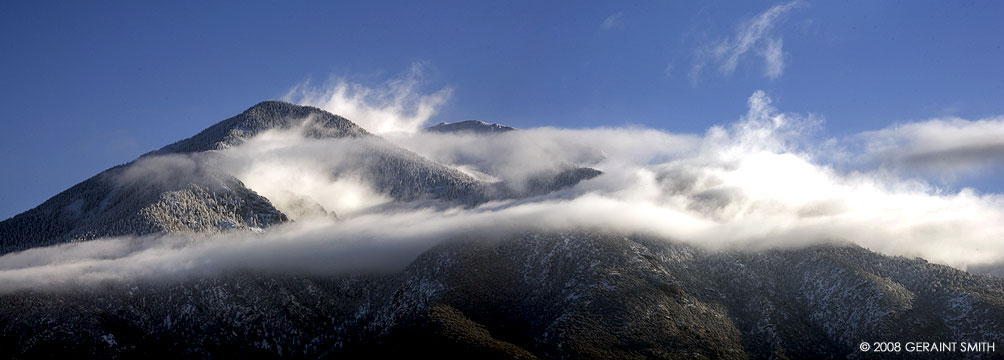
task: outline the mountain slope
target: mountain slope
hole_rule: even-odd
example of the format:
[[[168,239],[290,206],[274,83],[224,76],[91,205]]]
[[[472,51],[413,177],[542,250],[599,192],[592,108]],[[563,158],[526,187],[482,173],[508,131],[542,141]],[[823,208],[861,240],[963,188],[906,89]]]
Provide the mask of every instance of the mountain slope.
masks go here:
[[[259,229],[287,221],[286,216],[272,206],[268,200],[247,188],[237,178],[195,166],[196,162],[181,158],[170,161],[173,166],[160,168],[147,166],[150,162],[144,161],[114,167],[76,185],[34,208],[0,223],[0,253],[5,253],[78,240],[86,240],[103,237],[185,231],[220,231],[232,229]]]
[[[852,245],[822,245],[799,249],[752,252],[710,252],[686,245],[644,238],[582,232],[578,233],[530,233],[498,239],[456,240],[429,250],[400,272],[380,275],[350,275],[322,277],[243,273],[158,284],[126,284],[56,293],[24,292],[0,296],[1,347],[20,350],[12,356],[59,352],[131,357],[151,353],[191,358],[223,353],[262,357],[340,357],[346,355],[413,356],[426,353],[516,358],[819,358],[870,357],[856,349],[859,341],[993,341],[1004,334],[1004,280],[914,260],[883,256]]]

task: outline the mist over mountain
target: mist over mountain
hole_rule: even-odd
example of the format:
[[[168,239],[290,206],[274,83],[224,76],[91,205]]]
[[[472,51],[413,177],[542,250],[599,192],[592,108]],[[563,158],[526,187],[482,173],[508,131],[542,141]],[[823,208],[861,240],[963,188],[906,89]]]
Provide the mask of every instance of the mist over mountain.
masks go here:
[[[178,153],[192,153],[223,149],[238,145],[259,134],[271,130],[284,130],[297,129],[303,136],[311,138],[337,138],[370,136],[370,133],[348,120],[344,118],[313,107],[301,106],[275,100],[261,102],[238,115],[222,121],[187,139],[179,141],[144,155],[151,156]]]
[[[687,358],[697,356],[728,358],[825,358],[855,355],[860,338],[907,342],[920,338],[997,339],[1004,334],[1003,279],[972,274],[919,260],[882,256],[853,245],[823,246],[749,253],[738,251],[714,252],[649,238],[580,232],[576,233],[526,234],[494,239],[459,239],[431,247],[402,270],[390,273],[315,276],[236,271],[222,276],[184,281],[121,283],[51,292],[18,292],[2,296],[3,348],[18,349],[14,357],[85,354],[119,357],[153,356],[194,357],[223,353],[249,357],[336,358],[346,356],[413,356],[417,354],[530,358],[603,357]]]
[[[35,208],[0,222],[0,254],[41,246],[106,237],[184,231],[188,232],[262,229],[288,220],[284,214],[273,207],[269,200],[260,196],[234,177],[204,168],[184,157],[130,163],[109,169],[57,195]]]
[[[270,202],[245,186],[241,181],[216,169],[204,165],[198,158],[186,155],[235,146],[266,130],[297,128],[307,137],[349,137],[370,136],[367,132],[349,121],[319,109],[294,105],[277,101],[265,101],[236,116],[220,122],[194,136],[146,154],[138,160],[109,169],[59,194],[35,208],[0,223],[0,253],[65,242],[116,236],[185,231],[222,231],[234,229],[260,229],[289,220],[286,215],[274,208]]]
[[[274,207],[272,203],[220,168],[212,153],[240,145],[265,132],[293,132],[297,139],[354,139],[353,143],[340,150],[352,161],[317,170],[329,172],[321,175],[332,179],[349,175],[363,179],[372,186],[375,193],[384,194],[395,201],[411,202],[436,199],[464,205],[475,205],[489,200],[543,194],[598,175],[598,171],[571,167],[554,174],[545,174],[534,178],[529,190],[512,191],[504,184],[491,184],[479,181],[454,169],[438,164],[378,138],[346,119],[316,108],[275,101],[264,101],[233,117],[220,122],[189,138],[148,153],[135,161],[109,169],[63,192],[35,208],[0,223],[0,254],[32,247],[104,237],[172,232],[225,231],[235,229],[259,229],[287,221],[289,216]],[[293,197],[275,196],[287,211],[297,216],[312,215],[338,215],[308,197],[289,194]]]
[[[0,224],[0,347],[12,358],[65,356],[206,358],[220,354],[244,357],[289,358],[438,355],[532,358],[830,358],[871,356],[856,349],[860,341],[994,341],[1004,336],[1004,279],[964,271],[968,268],[994,273],[1004,253],[998,241],[1004,230],[1004,207],[999,196],[961,191],[950,195],[882,172],[845,171],[819,160],[820,148],[804,144],[802,134],[814,119],[778,111],[759,90],[749,98],[749,112],[732,125],[710,128],[705,135],[674,134],[648,129],[522,129],[471,121],[437,125],[420,132],[376,134],[324,109],[278,101],[264,101],[199,133],[101,173]],[[403,127],[387,118],[375,122],[394,130]]]

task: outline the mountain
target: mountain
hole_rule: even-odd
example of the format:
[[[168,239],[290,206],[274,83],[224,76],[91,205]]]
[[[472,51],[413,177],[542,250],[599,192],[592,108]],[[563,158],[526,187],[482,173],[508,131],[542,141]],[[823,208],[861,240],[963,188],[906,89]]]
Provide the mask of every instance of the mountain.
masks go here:
[[[212,357],[265,358],[410,357],[422,356],[496,358],[715,358],[734,359],[873,358],[885,354],[859,351],[860,342],[957,341],[995,341],[1004,337],[1004,278],[967,272],[917,259],[885,256],[846,242],[766,250],[707,250],[701,247],[642,235],[615,234],[586,228],[567,232],[537,230],[512,233],[455,232],[398,269],[331,274],[280,272],[231,268],[210,274],[185,273],[146,280],[118,280],[89,285],[13,289],[0,287],[0,355],[4,358],[208,358]],[[316,108],[266,100],[189,138],[146,154],[133,162],[113,167],[0,224],[0,271],[14,279],[38,254],[1,254],[37,247],[110,236],[184,232],[257,232],[293,220],[264,197],[206,158],[246,144],[256,136],[271,130],[293,131],[328,145],[322,155],[343,160],[322,170],[333,177],[355,176],[393,200],[390,211],[424,206],[471,207],[488,201],[545,195],[600,175],[600,171],[569,164],[528,177],[519,184],[481,181],[375,136],[348,120]],[[304,198],[303,209],[328,211]],[[995,358],[996,353],[969,354],[973,357]],[[496,170],[487,165],[478,170],[488,174]],[[929,355],[903,352],[905,358]]]
[[[169,170],[160,171],[148,169],[132,163],[109,169],[64,191],[32,209],[0,222],[0,254],[67,242],[93,239],[103,237],[185,231],[223,231],[233,229],[259,229],[287,221],[287,216],[275,209],[269,201],[246,187],[237,178],[205,169],[189,169],[183,181]]]
[[[518,129],[500,124],[488,123],[476,120],[467,120],[465,121],[453,123],[442,122],[433,126],[424,129],[429,132],[450,133],[501,133]]]
[[[222,121],[191,137],[146,154],[135,161],[106,170],[56,195],[35,208],[0,222],[0,254],[41,246],[103,237],[185,231],[194,232],[262,229],[288,220],[287,216],[275,208],[270,201],[244,186],[238,179],[206,166],[186,155],[235,146],[265,130],[303,128],[304,134],[313,137],[362,137],[371,135],[350,121],[319,109],[275,101],[264,101],[238,115]]]
[[[178,153],[191,153],[223,149],[238,145],[260,133],[270,130],[286,130],[303,127],[303,135],[314,138],[338,138],[372,136],[367,131],[347,119],[314,107],[297,105],[285,102],[272,100],[261,102],[238,115],[222,121],[187,139],[179,141],[144,155],[148,156]]]
[[[103,237],[185,231],[225,231],[235,229],[259,229],[287,221],[287,216],[275,208],[270,201],[247,188],[238,179],[214,169],[209,169],[186,155],[234,146],[266,130],[302,128],[305,135],[316,137],[356,137],[369,136],[368,132],[347,120],[315,108],[265,100],[238,115],[220,122],[194,136],[144,155],[135,161],[109,169],[55,196],[35,208],[0,222],[0,254],[66,242]]]
[[[327,277],[266,274],[240,272],[221,277],[79,289],[55,294],[29,291],[0,297],[0,345],[10,357],[86,354],[102,357],[141,357],[204,358],[216,354],[259,358],[320,358],[427,355],[502,358],[777,358],[781,359],[869,357],[883,355],[858,351],[860,341],[993,341],[1004,336],[1004,279],[973,274],[920,260],[883,256],[850,244],[820,245],[797,249],[710,252],[693,246],[642,237],[588,232],[519,234],[489,241],[454,238],[427,251],[401,271],[382,274],[351,274]]]
[[[68,242],[113,236],[140,235],[164,232],[198,232],[260,229],[290,220],[268,200],[229,174],[206,166],[197,158],[201,154],[237,146],[268,130],[292,130],[313,139],[356,139],[355,145],[337,156],[352,160],[337,168],[327,169],[334,178],[342,176],[359,176],[378,191],[400,202],[420,202],[437,201],[471,207],[489,200],[542,195],[599,175],[597,170],[574,169],[538,176],[530,186],[514,192],[508,184],[481,182],[453,168],[436,163],[369,133],[349,120],[317,108],[278,101],[264,101],[235,116],[215,124],[193,136],[145,154],[135,161],[111,168],[70,188],[32,209],[0,222],[0,254]],[[306,202],[293,212],[307,211],[331,213],[315,203]]]

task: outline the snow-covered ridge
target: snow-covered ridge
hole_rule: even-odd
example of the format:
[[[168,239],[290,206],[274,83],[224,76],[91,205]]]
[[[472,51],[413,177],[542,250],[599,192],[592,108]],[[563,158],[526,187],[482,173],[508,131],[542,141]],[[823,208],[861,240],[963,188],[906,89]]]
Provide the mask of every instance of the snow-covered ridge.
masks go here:
[[[516,130],[516,128],[494,123],[488,123],[477,120],[469,120],[453,123],[442,122],[431,127],[426,128],[426,131],[432,132],[451,133],[461,133],[465,132],[474,133],[498,133]]]
[[[298,105],[276,100],[269,100],[258,103],[240,114],[220,122],[187,139],[179,141],[144,155],[145,156],[175,153],[189,153],[221,149],[237,145],[265,131],[290,129],[305,126],[304,136],[318,138],[334,138],[367,136],[371,134],[351,121],[342,117],[314,107]]]

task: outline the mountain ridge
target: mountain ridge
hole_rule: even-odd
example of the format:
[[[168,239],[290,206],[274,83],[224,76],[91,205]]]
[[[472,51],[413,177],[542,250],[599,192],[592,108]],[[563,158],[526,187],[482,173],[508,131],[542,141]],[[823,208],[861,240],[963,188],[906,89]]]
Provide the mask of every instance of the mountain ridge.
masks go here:
[[[490,133],[502,133],[510,131],[517,130],[516,128],[500,124],[483,122],[478,120],[467,120],[465,121],[457,122],[453,123],[441,122],[433,126],[425,128],[425,131],[429,132],[450,133],[477,133],[481,134]]]
[[[258,103],[237,115],[219,122],[186,139],[178,141],[141,156],[162,155],[172,153],[186,153],[217,150],[237,145],[243,141],[268,130],[283,130],[305,125],[310,126],[302,133],[306,136],[316,138],[330,137],[334,138],[372,136],[369,132],[347,119],[315,107],[299,105],[277,100],[267,100]]]

